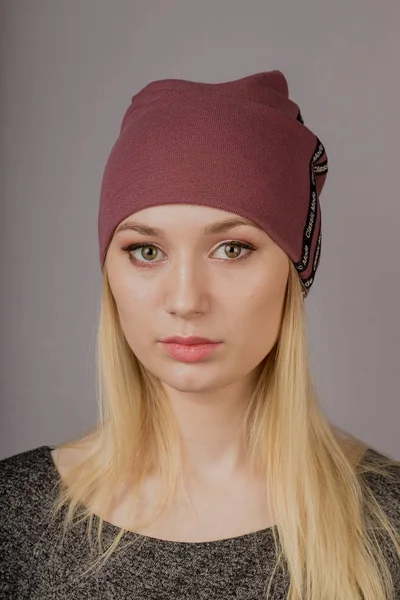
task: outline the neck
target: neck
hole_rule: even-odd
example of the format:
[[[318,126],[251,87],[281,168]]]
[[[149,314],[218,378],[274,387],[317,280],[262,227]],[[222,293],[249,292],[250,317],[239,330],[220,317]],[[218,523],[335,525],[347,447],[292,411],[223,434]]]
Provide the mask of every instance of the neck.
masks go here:
[[[178,425],[183,445],[183,465],[185,477],[191,479],[199,479],[208,481],[225,479],[242,473],[246,468],[243,455],[243,435],[244,413],[251,395],[251,390],[247,382],[235,383],[222,389],[199,393],[195,392],[182,392],[175,389],[166,389],[169,402]]]

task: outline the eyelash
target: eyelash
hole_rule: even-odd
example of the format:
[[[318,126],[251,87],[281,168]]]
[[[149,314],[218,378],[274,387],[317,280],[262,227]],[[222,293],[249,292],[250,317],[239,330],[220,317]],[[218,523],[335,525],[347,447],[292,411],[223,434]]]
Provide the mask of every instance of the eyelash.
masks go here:
[[[225,242],[218,247],[217,249],[223,246],[230,245],[238,246],[251,251],[246,254],[233,259],[226,259],[230,262],[235,262],[243,260],[252,254],[257,248],[251,244],[246,243],[233,240],[231,241]],[[133,244],[121,249],[129,254],[135,250],[145,247],[154,247],[159,248],[155,244],[149,243],[143,243],[139,244]],[[150,263],[162,262],[160,261],[141,261],[129,256],[129,260],[140,267],[148,268],[147,267],[146,263],[152,264]]]

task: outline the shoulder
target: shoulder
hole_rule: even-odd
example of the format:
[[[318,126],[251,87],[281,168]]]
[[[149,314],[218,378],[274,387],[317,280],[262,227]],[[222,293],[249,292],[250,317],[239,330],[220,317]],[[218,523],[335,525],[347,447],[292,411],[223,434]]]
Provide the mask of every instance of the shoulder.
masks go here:
[[[51,448],[47,446],[41,446],[0,460],[0,597],[25,597],[30,584],[36,548],[39,540],[46,532],[48,525],[48,510],[52,497],[52,486],[57,480],[55,467],[51,455]]]
[[[357,470],[362,481],[367,490],[371,493],[391,519],[392,519],[400,530],[400,461],[380,452],[373,448],[369,448],[366,452],[358,465]]]
[[[396,598],[400,598],[400,563],[399,556],[393,541],[392,533],[399,541],[400,527],[400,461],[395,459],[372,448],[369,448],[360,462],[358,469],[363,490],[364,504],[369,523],[374,531],[374,538],[379,546],[386,563],[393,578]],[[391,536],[385,526],[380,520],[381,510],[389,521],[391,526]]]
[[[25,529],[33,532],[33,527],[40,527],[40,519],[49,505],[52,495],[53,487],[57,481],[57,472],[51,454],[51,448],[47,446],[41,446],[36,448],[16,454],[0,460],[0,534],[4,541],[6,535],[18,535],[18,530]]]
[[[46,521],[49,507],[53,497],[53,487],[57,481],[55,467],[51,455],[51,448],[47,446],[41,446],[36,448],[16,454],[0,460],[0,547],[2,552],[7,551],[7,555],[11,555],[18,547],[22,548],[35,540],[41,533]]]
[[[54,479],[54,471],[52,468],[51,448],[47,446],[41,446],[36,448],[25,451],[0,460],[0,509],[5,510],[10,509],[14,506],[20,508],[42,497],[47,488],[46,484],[50,484]]]

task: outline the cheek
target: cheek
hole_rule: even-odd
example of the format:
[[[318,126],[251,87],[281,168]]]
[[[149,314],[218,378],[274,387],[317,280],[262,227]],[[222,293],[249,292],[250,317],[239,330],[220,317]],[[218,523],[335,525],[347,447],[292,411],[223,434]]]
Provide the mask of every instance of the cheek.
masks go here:
[[[140,340],[145,340],[147,337],[145,333],[154,316],[153,314],[152,303],[142,286],[125,285],[119,285],[115,282],[111,289],[115,300],[121,327],[126,338],[133,351],[135,346],[140,345]]]
[[[232,319],[233,327],[233,337],[237,339],[241,352],[245,352],[255,360],[261,360],[267,355],[274,345],[278,338],[280,330],[284,304],[286,285],[284,280],[281,284],[272,286],[268,285],[257,286],[247,293],[238,306],[240,308]]]
[[[139,312],[144,311],[149,304],[151,304],[152,286],[139,278],[135,277],[127,270],[121,268],[119,273],[115,268],[114,277],[109,279],[110,286],[115,300],[121,314],[127,315],[132,314],[132,317]]]

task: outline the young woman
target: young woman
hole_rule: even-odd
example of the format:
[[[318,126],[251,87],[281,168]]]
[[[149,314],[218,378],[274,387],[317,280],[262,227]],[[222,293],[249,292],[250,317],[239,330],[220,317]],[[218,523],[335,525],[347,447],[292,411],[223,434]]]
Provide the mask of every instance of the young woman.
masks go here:
[[[400,463],[333,426],[322,413],[312,382],[307,347],[305,301],[315,278],[321,251],[321,210],[319,201],[328,166],[324,145],[304,124],[298,105],[289,98],[287,81],[280,71],[269,71],[218,84],[171,79],[151,82],[132,98],[103,174],[98,223],[103,290],[98,339],[99,422],[82,437],[52,447],[44,445],[0,461],[0,597],[16,599],[198,599],[383,600],[400,598]]]

